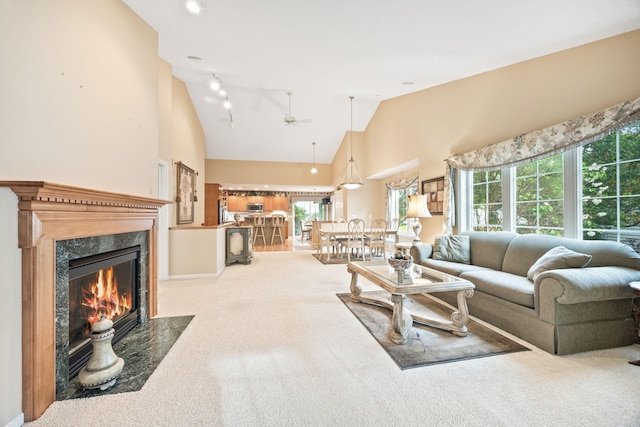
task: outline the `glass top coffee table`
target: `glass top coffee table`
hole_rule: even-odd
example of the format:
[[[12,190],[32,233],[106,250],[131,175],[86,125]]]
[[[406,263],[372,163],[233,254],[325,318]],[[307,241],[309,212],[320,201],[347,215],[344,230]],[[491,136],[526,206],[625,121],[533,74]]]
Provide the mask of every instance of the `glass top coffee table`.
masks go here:
[[[474,295],[474,285],[469,281],[422,266],[413,267],[401,276],[384,261],[375,261],[371,262],[349,262],[346,270],[352,274],[350,288],[352,301],[370,304],[390,309],[393,313],[389,335],[390,339],[397,344],[405,344],[408,340],[408,335],[413,322],[449,331],[458,336],[467,336],[468,310],[466,300]],[[448,291],[457,291],[457,310],[452,313],[450,320],[427,317],[412,312],[404,306],[404,295],[421,294]],[[386,291],[391,295],[380,295],[380,292],[363,292],[358,283],[359,275],[363,277]]]

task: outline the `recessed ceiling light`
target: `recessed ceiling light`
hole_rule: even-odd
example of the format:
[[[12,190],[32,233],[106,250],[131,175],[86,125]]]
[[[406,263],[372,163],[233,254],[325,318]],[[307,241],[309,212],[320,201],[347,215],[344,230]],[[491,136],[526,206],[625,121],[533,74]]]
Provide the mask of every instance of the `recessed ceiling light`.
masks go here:
[[[185,0],[185,6],[189,12],[193,13],[194,14],[198,14],[201,12],[204,7],[202,1],[198,0]]]

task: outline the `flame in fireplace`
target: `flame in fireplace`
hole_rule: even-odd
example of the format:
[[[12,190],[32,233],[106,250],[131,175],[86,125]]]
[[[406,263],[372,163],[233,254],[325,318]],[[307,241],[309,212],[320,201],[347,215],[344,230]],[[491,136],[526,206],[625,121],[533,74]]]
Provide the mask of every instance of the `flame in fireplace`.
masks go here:
[[[89,285],[88,289],[82,288],[83,300],[82,305],[89,308],[89,312],[87,319],[91,325],[99,320],[103,316],[109,319],[114,319],[114,317],[127,313],[130,309],[132,304],[131,297],[125,292],[121,295],[119,295],[117,282],[113,268],[109,268],[100,270],[96,273],[96,281]]]

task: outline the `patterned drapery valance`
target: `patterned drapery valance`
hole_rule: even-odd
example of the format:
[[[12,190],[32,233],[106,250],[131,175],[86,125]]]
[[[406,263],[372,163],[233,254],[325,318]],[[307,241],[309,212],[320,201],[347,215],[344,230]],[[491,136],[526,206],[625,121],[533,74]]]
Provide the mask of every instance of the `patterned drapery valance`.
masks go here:
[[[386,187],[391,190],[397,190],[405,188],[418,183],[418,175],[410,177],[401,179],[402,180],[386,183],[385,182]]]
[[[454,155],[445,160],[448,165],[458,169],[480,171],[494,169],[500,167],[515,166],[580,146],[601,138],[629,124],[640,120],[640,97],[606,109],[526,134],[518,136],[512,139],[484,147],[470,152]]]

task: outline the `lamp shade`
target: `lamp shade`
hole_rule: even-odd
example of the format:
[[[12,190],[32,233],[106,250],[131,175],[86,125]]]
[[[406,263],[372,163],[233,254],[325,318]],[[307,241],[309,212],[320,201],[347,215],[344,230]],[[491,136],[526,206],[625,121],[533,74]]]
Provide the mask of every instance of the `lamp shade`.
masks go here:
[[[432,216],[429,211],[427,206],[427,202],[426,195],[413,195],[409,197],[409,204],[408,211],[406,217],[409,218],[428,218]]]

